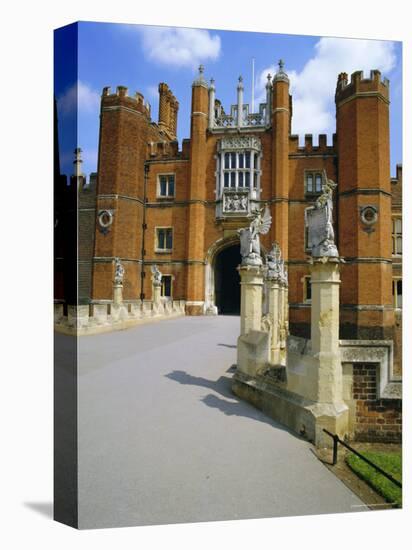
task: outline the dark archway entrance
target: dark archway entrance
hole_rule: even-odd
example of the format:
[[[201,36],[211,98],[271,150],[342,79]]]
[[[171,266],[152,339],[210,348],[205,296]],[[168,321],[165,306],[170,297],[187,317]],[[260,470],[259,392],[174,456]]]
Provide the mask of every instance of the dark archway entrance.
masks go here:
[[[240,247],[238,243],[222,250],[217,256],[215,262],[215,303],[218,309],[218,314],[225,314],[240,315],[240,277],[236,269],[241,262]]]

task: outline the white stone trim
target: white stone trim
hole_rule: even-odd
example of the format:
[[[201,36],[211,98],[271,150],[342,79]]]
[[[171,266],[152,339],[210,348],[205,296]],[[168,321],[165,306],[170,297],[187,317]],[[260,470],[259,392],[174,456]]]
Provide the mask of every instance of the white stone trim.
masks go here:
[[[168,254],[172,253],[173,249],[174,237],[174,230],[172,226],[155,226],[154,231],[154,252],[158,254],[158,253],[162,254]],[[165,249],[158,248],[158,230],[160,229],[171,229],[172,231],[172,248],[163,248]]]
[[[354,363],[358,362],[367,363],[378,363],[378,377],[379,381],[377,390],[377,394],[378,399],[398,399],[402,398],[402,389],[401,378],[394,375],[393,366],[393,342],[390,340],[340,340],[341,363]]]

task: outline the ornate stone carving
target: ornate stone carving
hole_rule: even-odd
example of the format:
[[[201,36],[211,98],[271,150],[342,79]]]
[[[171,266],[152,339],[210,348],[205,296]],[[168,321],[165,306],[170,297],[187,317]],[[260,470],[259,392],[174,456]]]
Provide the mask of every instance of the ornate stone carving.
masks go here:
[[[251,136],[242,136],[238,137],[226,137],[221,139],[218,143],[218,152],[221,152],[225,150],[250,150],[252,149],[259,152],[261,151],[261,142],[258,138]]]
[[[288,76],[284,70],[284,62],[281,58],[278,63],[279,69],[275,75],[273,80],[275,81],[273,82],[279,81],[283,81],[289,84],[289,80]]]
[[[153,285],[156,286],[161,286],[162,274],[158,268],[156,264],[155,264],[151,266],[152,276]]]
[[[204,66],[201,64],[198,69],[198,74],[197,76],[194,80],[192,86],[203,86],[207,88],[208,88],[208,85],[204,77]]]
[[[242,260],[241,265],[262,266],[262,261],[260,247],[260,234],[267,234],[270,228],[272,219],[267,205],[265,209],[256,209],[252,212],[254,217],[249,227],[237,230],[240,237],[240,244]]]
[[[124,273],[125,271],[123,266],[119,258],[116,258],[115,263],[115,269],[114,284],[117,285],[123,285]]]
[[[337,184],[331,180],[327,178],[325,171],[323,173],[323,180],[322,193],[317,200],[314,206],[305,209],[305,222],[308,229],[308,246],[311,250],[312,257],[339,257],[338,251],[334,241],[333,218],[333,205],[332,194]]]
[[[272,249],[267,253],[266,258],[266,265],[267,267],[266,276],[268,279],[272,279],[286,286],[288,285],[288,276],[284,261],[281,257],[281,250],[279,244],[276,242],[272,244]]]
[[[360,215],[362,223],[366,225],[370,226],[376,223],[378,219],[378,208],[374,205],[365,205],[360,208]]]
[[[248,193],[234,193],[226,192],[223,196],[223,213],[247,213],[248,209]]]
[[[271,315],[265,314],[267,315],[263,315],[261,321],[261,330],[264,331],[269,332],[272,328],[272,320],[270,316]]]
[[[105,210],[100,210],[99,209],[97,218],[98,220],[99,231],[104,234],[104,235],[108,233],[109,229],[113,222],[114,210],[110,209],[103,209]]]

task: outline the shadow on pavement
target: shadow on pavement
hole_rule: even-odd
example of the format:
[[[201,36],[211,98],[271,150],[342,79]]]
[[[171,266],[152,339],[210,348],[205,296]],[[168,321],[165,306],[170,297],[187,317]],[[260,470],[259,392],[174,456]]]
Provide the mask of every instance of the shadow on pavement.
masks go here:
[[[219,343],[216,345],[229,348],[233,349],[237,349],[237,345],[233,345],[221,343]]]
[[[228,401],[213,394],[209,394],[201,399],[204,404],[208,406],[219,410],[228,416],[236,415],[245,417],[265,423],[275,428],[288,432],[294,437],[298,439],[304,440],[304,438],[298,436],[287,428],[274,420],[266,416],[259,410],[248,403],[239,399],[232,393],[231,386],[231,378],[224,376],[219,377],[216,381],[210,380],[202,377],[194,376],[184,371],[176,370],[164,375],[169,379],[184,385],[194,385],[207,388],[232,401]]]
[[[225,397],[232,399],[236,399],[231,390],[231,378],[222,375],[218,380],[214,381],[201,377],[194,376],[184,371],[176,370],[164,375],[168,378],[184,385],[194,385],[207,388],[219,393]]]

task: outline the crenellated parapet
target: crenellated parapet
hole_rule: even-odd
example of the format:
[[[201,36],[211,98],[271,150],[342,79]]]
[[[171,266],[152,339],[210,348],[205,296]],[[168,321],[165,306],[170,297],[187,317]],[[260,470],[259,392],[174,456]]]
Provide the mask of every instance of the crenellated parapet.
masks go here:
[[[148,146],[147,157],[153,160],[162,160],[179,159],[182,157],[182,153],[179,149],[179,145],[177,140],[172,141],[164,140],[157,141],[149,141]]]
[[[338,77],[335,96],[335,100],[337,105],[356,96],[361,96],[380,95],[384,101],[389,102],[389,81],[386,77],[382,80],[380,70],[371,70],[369,78],[364,78],[363,71],[357,71],[352,74],[349,83],[347,73],[340,73]]]
[[[336,153],[336,134],[333,134],[333,144],[328,146],[327,141],[327,134],[318,134],[318,145],[314,145],[314,138],[313,134],[305,134],[304,139],[304,145],[299,147],[299,135],[294,134],[289,137],[289,154],[316,155],[322,154],[327,155],[331,155]]]
[[[102,110],[107,110],[119,108],[123,108],[134,111],[139,112],[144,115],[150,120],[151,112],[150,104],[144,100],[144,96],[140,92],[136,92],[134,96],[128,96],[128,88],[120,85],[116,89],[116,93],[111,93],[111,87],[104,87],[102,92],[101,103]]]

